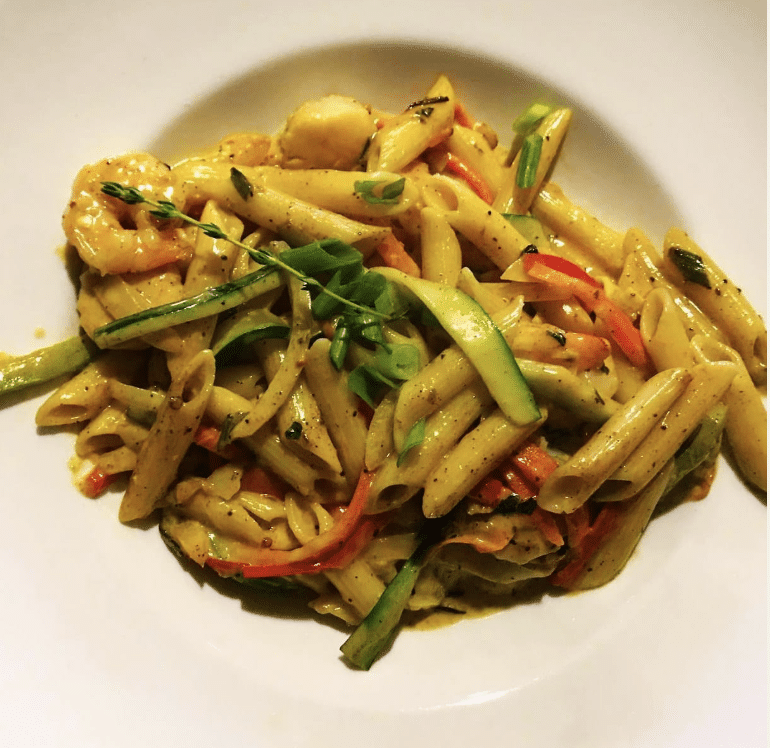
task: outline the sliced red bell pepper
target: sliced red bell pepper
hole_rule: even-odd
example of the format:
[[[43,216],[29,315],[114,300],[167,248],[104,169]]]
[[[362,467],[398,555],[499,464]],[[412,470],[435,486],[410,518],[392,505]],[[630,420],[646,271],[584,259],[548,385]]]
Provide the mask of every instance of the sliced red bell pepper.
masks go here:
[[[454,114],[454,120],[455,124],[471,129],[475,123],[475,122],[470,116],[465,108],[461,103],[457,102],[455,105]]]
[[[571,552],[566,564],[555,571],[550,577],[550,581],[555,585],[569,590],[588,566],[591,559],[605,539],[615,531],[620,523],[624,508],[617,503],[606,503],[589,527],[584,527],[587,517],[587,511],[581,514],[575,527],[581,536],[578,542],[574,545],[570,537]]]
[[[512,460],[521,472],[525,480],[539,488],[558,466],[558,461],[533,442],[527,441],[512,455]]]
[[[266,494],[282,500],[288,489],[288,485],[277,476],[257,466],[250,468],[243,473],[240,486],[242,490],[262,494]]]
[[[221,448],[219,446],[219,441],[221,437],[221,430],[218,426],[201,424],[197,430],[194,439],[195,443],[208,451],[226,459],[235,460],[242,458],[246,455],[245,451],[235,444],[228,444]]]
[[[647,368],[650,362],[639,331],[634,325],[630,317],[614,302],[608,298],[601,284],[577,265],[559,256],[540,253],[526,253],[522,259],[523,267],[528,274],[545,283],[569,290],[588,312],[592,312],[607,325],[611,336],[632,364],[640,368]]]
[[[101,495],[111,485],[117,480],[118,474],[108,474],[98,467],[94,467],[85,478],[80,487],[82,494],[89,498],[95,498]]]
[[[450,172],[462,178],[481,199],[488,204],[492,204],[494,200],[494,194],[491,188],[485,179],[479,172],[472,168],[453,153],[448,152],[447,156],[445,169]]]
[[[381,515],[363,517],[375,473],[362,472],[352,498],[334,526],[305,545],[293,550],[255,549],[247,561],[231,561],[212,557],[206,558],[206,564],[223,576],[231,576],[240,572],[246,578],[272,577],[314,573],[330,568],[339,568],[346,565],[365,547],[377,529],[383,526],[388,517]]]
[[[534,522],[545,538],[554,545],[560,547],[564,545],[564,540],[562,532],[558,525],[557,518],[551,513],[537,506],[531,516]]]

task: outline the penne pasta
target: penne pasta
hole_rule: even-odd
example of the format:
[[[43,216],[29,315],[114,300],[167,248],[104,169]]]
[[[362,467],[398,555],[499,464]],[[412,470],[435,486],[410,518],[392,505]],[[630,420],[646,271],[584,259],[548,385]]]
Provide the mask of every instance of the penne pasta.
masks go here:
[[[766,491],[767,413],[757,384],[764,381],[767,336],[762,319],[715,263],[681,229],[670,229],[660,249],[638,227],[616,232],[548,180],[568,140],[573,111],[535,103],[514,120],[511,144],[467,111],[448,78],[440,74],[425,96],[394,115],[340,93],[301,103],[274,136],[244,131],[223,136],[216,147],[169,167],[151,154],[129,154],[86,165],[77,176],[63,222],[66,239],[83,264],[76,304],[82,331],[65,342],[21,356],[0,357],[0,396],[49,382],[58,385],[37,410],[36,425],[73,431],[75,485],[91,498],[113,485],[123,491],[119,520],[158,522],[163,539],[179,556],[253,589],[306,595],[312,609],[356,628],[340,649],[352,666],[367,669],[390,641],[403,613],[477,612],[478,606],[507,607],[514,594],[538,595],[548,588],[587,589],[607,583],[626,565],[661,500],[707,494],[724,437],[731,460],[756,494]]]

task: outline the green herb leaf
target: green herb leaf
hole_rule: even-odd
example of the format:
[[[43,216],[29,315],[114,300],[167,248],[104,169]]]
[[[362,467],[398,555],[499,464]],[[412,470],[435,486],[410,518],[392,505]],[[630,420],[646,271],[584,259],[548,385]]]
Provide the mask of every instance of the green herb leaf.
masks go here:
[[[402,449],[397,458],[397,468],[402,465],[411,449],[422,444],[425,437],[425,424],[426,420],[423,416],[411,427],[405,438]]]
[[[694,253],[679,247],[674,246],[670,248],[669,253],[671,260],[681,272],[685,280],[701,286],[707,289],[711,289],[711,285],[704,262],[700,256]]]
[[[359,396],[368,404],[372,407],[376,407],[376,402],[382,392],[387,388],[393,388],[397,387],[397,383],[383,375],[373,367],[365,364],[357,367],[351,371],[348,380],[348,385],[349,389]]]
[[[127,204],[140,204],[145,202],[146,198],[135,188],[122,185],[119,182],[102,182],[102,192],[107,195],[121,200]]]
[[[376,352],[373,366],[389,379],[405,381],[416,375],[419,371],[420,355],[416,346],[409,344],[396,344],[380,347]]]
[[[363,259],[361,253],[353,247],[337,239],[324,239],[299,247],[285,249],[281,254],[281,260],[297,271],[313,277],[321,273],[346,269],[349,276],[353,277],[361,273]]]
[[[387,184],[384,180],[368,180],[356,181],[354,184],[355,193],[361,197],[364,201],[370,204],[398,204],[398,197],[402,194],[405,184],[405,179],[403,177]],[[374,190],[381,185],[384,185],[377,195]]]
[[[539,133],[532,133],[525,138],[522,146],[516,178],[517,187],[521,189],[527,189],[534,186],[542,147],[543,139]]]
[[[245,175],[235,167],[231,167],[230,174],[231,180],[236,190],[242,199],[245,201],[252,197],[254,193],[253,186]]]

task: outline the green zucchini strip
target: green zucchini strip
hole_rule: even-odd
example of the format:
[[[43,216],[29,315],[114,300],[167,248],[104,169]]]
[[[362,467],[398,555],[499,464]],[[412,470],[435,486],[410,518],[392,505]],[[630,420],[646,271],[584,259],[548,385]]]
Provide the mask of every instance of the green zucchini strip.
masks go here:
[[[155,307],[117,319],[96,329],[93,334],[94,342],[101,348],[113,347],[131,340],[190,321],[204,318],[226,311],[279,287],[283,282],[280,274],[273,268],[263,268],[240,278],[211,288],[191,297]]]
[[[0,395],[22,390],[32,386],[50,381],[64,375],[71,375],[77,373],[96,357],[99,352],[90,342],[83,333],[45,348],[12,358],[0,366]]]

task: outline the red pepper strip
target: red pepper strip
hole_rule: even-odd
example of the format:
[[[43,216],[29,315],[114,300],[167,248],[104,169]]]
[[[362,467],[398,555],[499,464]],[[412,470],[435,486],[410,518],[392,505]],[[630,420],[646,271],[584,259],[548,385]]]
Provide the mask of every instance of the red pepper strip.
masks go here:
[[[486,181],[480,173],[466,164],[454,154],[449,152],[447,158],[445,169],[450,172],[462,178],[481,199],[488,204],[492,204],[494,200],[494,194]]]
[[[640,332],[633,324],[632,320],[620,307],[607,297],[600,283],[575,264],[561,257],[540,253],[526,253],[522,260],[525,271],[534,278],[549,284],[568,289],[580,302],[586,311],[595,313],[607,326],[612,337],[632,364],[640,368],[648,368],[649,358],[644,347]]]
[[[352,498],[338,522],[329,530],[323,533],[305,545],[293,550],[273,550],[266,548],[253,551],[248,561],[231,561],[208,557],[205,563],[225,577],[241,572],[246,578],[271,577],[320,572],[327,568],[338,568],[345,565],[351,558],[351,550],[360,551],[362,539],[367,538],[388,519],[378,516],[368,517],[362,520],[375,473],[362,472]]]
[[[221,449],[218,446],[221,435],[221,431],[219,427],[211,425],[200,425],[197,430],[193,441],[198,445],[209,451],[227,459],[235,460],[243,458],[246,453],[235,444],[230,444]]]
[[[536,506],[531,516],[534,522],[545,538],[555,546],[560,547],[564,545],[564,539],[553,514]]]
[[[513,455],[512,460],[521,472],[525,480],[539,488],[550,475],[558,466],[558,462],[544,450],[532,442],[527,442]]]
[[[472,129],[475,123],[461,103],[456,103],[454,111],[454,120],[455,124],[471,129]]]
[[[288,488],[288,484],[284,482],[278,477],[260,467],[253,467],[244,472],[241,478],[241,482],[240,486],[242,490],[262,494],[266,494],[282,500]]]
[[[503,482],[492,474],[489,474],[475,487],[469,493],[472,498],[480,504],[491,507],[496,507],[502,499],[510,495],[511,489],[504,485]]]
[[[521,498],[521,500],[525,500],[533,498],[537,495],[538,491],[534,486],[527,481],[521,471],[511,458],[506,461],[501,467],[501,471],[506,483],[510,490]]]
[[[81,485],[81,491],[87,498],[95,498],[101,495],[111,485],[117,480],[118,474],[108,474],[99,468],[95,466],[85,478]]]
[[[572,551],[568,561],[565,565],[551,574],[550,581],[555,585],[569,590],[587,567],[591,559],[606,538],[616,530],[622,517],[623,507],[613,503],[608,503],[601,510],[592,524],[583,532],[582,537],[577,545],[570,543]]]
[[[400,241],[391,233],[386,238],[377,248],[377,253],[381,258],[386,266],[394,268],[414,277],[421,277],[420,267],[416,262],[407,252],[403,243]]]

